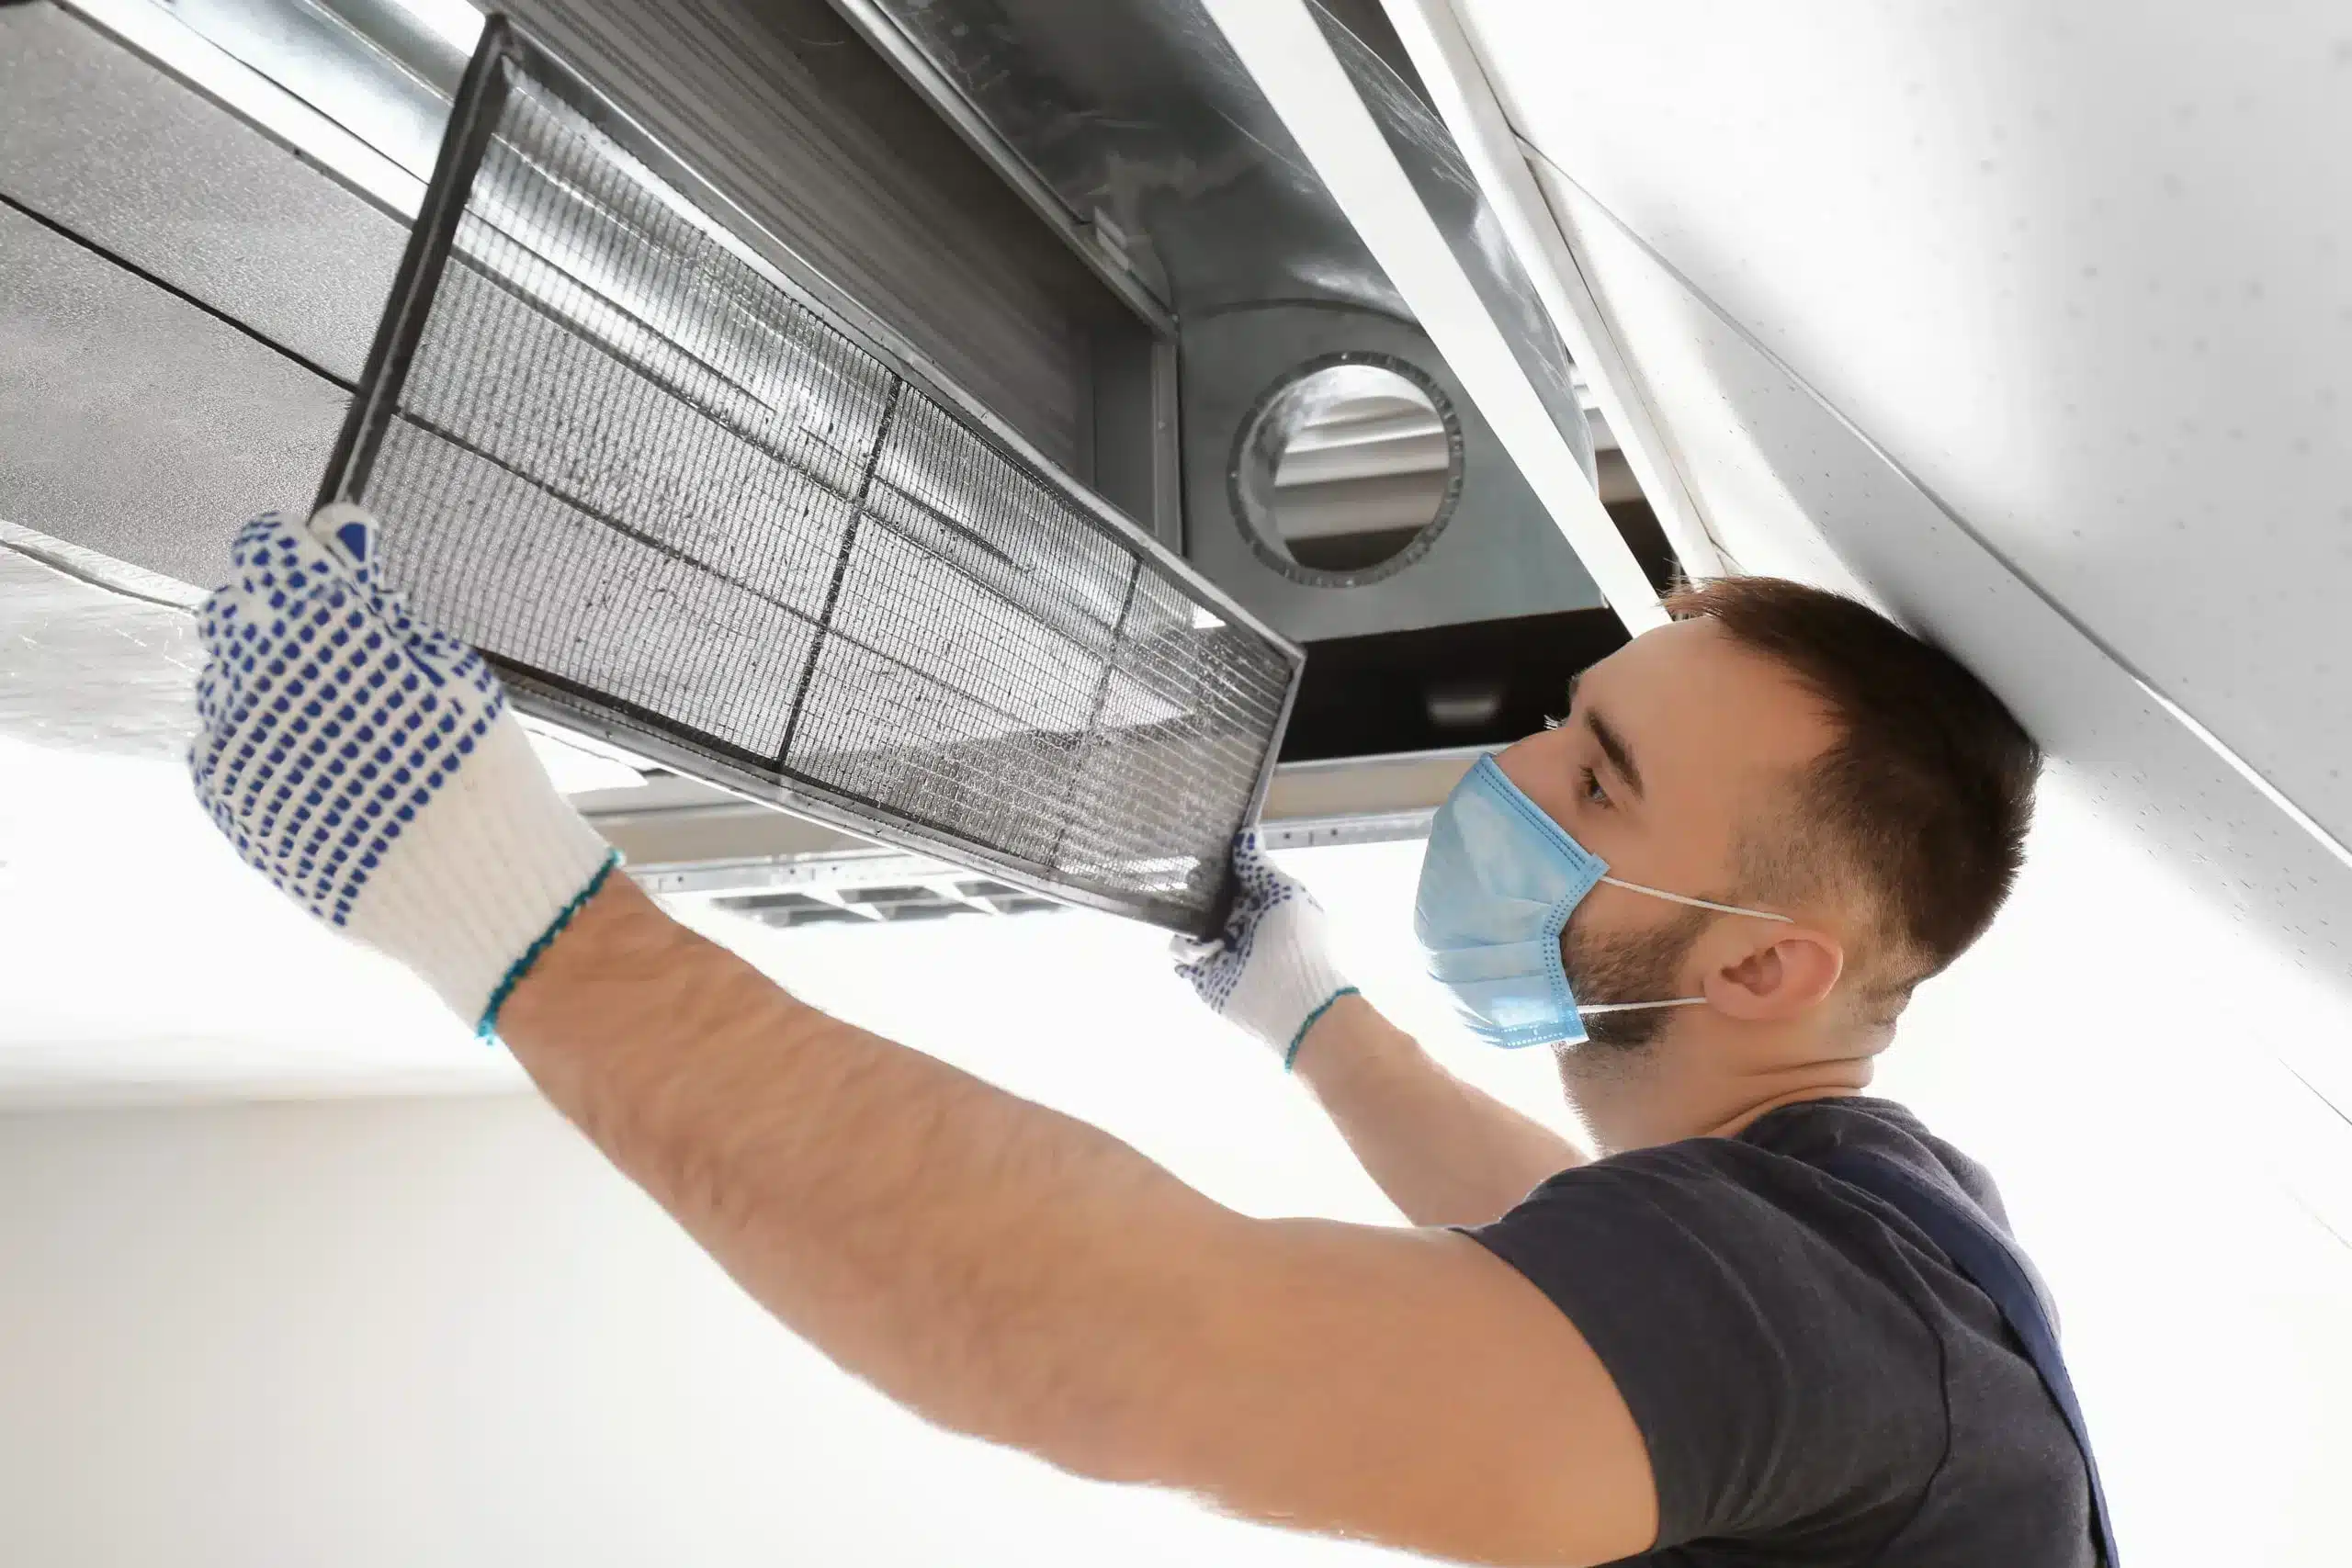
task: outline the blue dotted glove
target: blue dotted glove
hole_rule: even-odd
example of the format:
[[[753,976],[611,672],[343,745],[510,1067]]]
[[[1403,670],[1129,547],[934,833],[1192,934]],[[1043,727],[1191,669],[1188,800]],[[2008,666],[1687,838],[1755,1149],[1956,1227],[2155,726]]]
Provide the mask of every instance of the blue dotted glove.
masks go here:
[[[1280,1054],[1286,1068],[1292,1066],[1308,1030],[1339,998],[1357,992],[1329,959],[1324,911],[1304,885],[1272,864],[1252,831],[1237,839],[1232,860],[1238,886],[1235,904],[1220,939],[1204,944],[1178,937],[1173,951],[1178,972],[1211,1009]]]
[[[485,1036],[510,989],[619,859],[552,786],[490,669],[475,650],[412,618],[400,597],[378,589],[372,569],[374,520],[356,506],[324,508],[305,529],[269,513],[245,525],[232,548],[235,580],[208,598],[199,619],[207,662],[197,685],[200,732],[190,751],[197,794],[243,858],[316,917],[408,965]]]

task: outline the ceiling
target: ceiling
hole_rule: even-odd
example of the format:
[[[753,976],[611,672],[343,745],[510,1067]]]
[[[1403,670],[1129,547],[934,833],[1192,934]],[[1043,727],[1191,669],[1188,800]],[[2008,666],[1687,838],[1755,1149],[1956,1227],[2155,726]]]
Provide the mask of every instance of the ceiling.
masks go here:
[[[2352,43],[2339,6],[2278,5],[2257,28],[2207,6],[2003,1],[1962,7],[1853,2],[1766,8],[1699,4],[1524,6],[1469,0],[1456,8],[1506,116],[1533,151],[1543,189],[1639,372],[1713,531],[1741,566],[1853,584],[1951,642],[1996,681],[2053,749],[2096,774],[2112,810],[2315,972],[2352,977],[2352,661],[2335,628],[2352,571]]]

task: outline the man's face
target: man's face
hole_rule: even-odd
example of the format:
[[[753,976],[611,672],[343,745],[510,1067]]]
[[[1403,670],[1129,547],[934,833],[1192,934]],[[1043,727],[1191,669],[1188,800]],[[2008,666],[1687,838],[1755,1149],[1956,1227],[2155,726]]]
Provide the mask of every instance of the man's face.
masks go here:
[[[1573,687],[1570,710],[1558,728],[1528,738],[1500,753],[1497,762],[1516,786],[1625,880],[1694,897],[1736,902],[1739,830],[1770,806],[1794,771],[1821,754],[1835,738],[1829,723],[1796,682],[1763,658],[1737,646],[1712,622],[1695,619],[1652,630],[1585,671]],[[1578,906],[1564,936],[1564,959],[1577,998],[1584,1002],[1645,1001],[1696,995],[1708,958],[1699,948],[1722,918],[1603,884]],[[1593,1045],[1630,1048],[1648,1043],[1670,1027],[1679,1009],[1657,1009],[1592,1016],[1587,1021]]]

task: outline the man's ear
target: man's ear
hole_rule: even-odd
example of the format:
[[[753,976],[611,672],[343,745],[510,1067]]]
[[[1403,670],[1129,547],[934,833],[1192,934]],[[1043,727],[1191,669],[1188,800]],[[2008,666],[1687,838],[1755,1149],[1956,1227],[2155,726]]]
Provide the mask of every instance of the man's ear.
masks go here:
[[[1777,1022],[1795,1018],[1826,998],[1842,974],[1844,956],[1841,942],[1826,932],[1802,925],[1774,925],[1758,934],[1766,940],[1732,961],[1711,968],[1703,977],[1703,993],[1712,1006],[1734,1017],[1754,1021]]]

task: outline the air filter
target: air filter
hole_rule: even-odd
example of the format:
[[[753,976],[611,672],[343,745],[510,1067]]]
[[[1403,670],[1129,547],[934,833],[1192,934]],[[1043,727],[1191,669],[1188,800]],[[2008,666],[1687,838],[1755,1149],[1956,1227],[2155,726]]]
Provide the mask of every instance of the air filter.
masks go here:
[[[1213,930],[1228,890],[1227,841],[1256,815],[1304,657],[1027,446],[735,209],[541,46],[493,17],[473,59],[322,494],[368,505],[381,520],[380,571],[425,616],[484,649],[523,706],[730,790],[1055,896],[1197,933]]]

